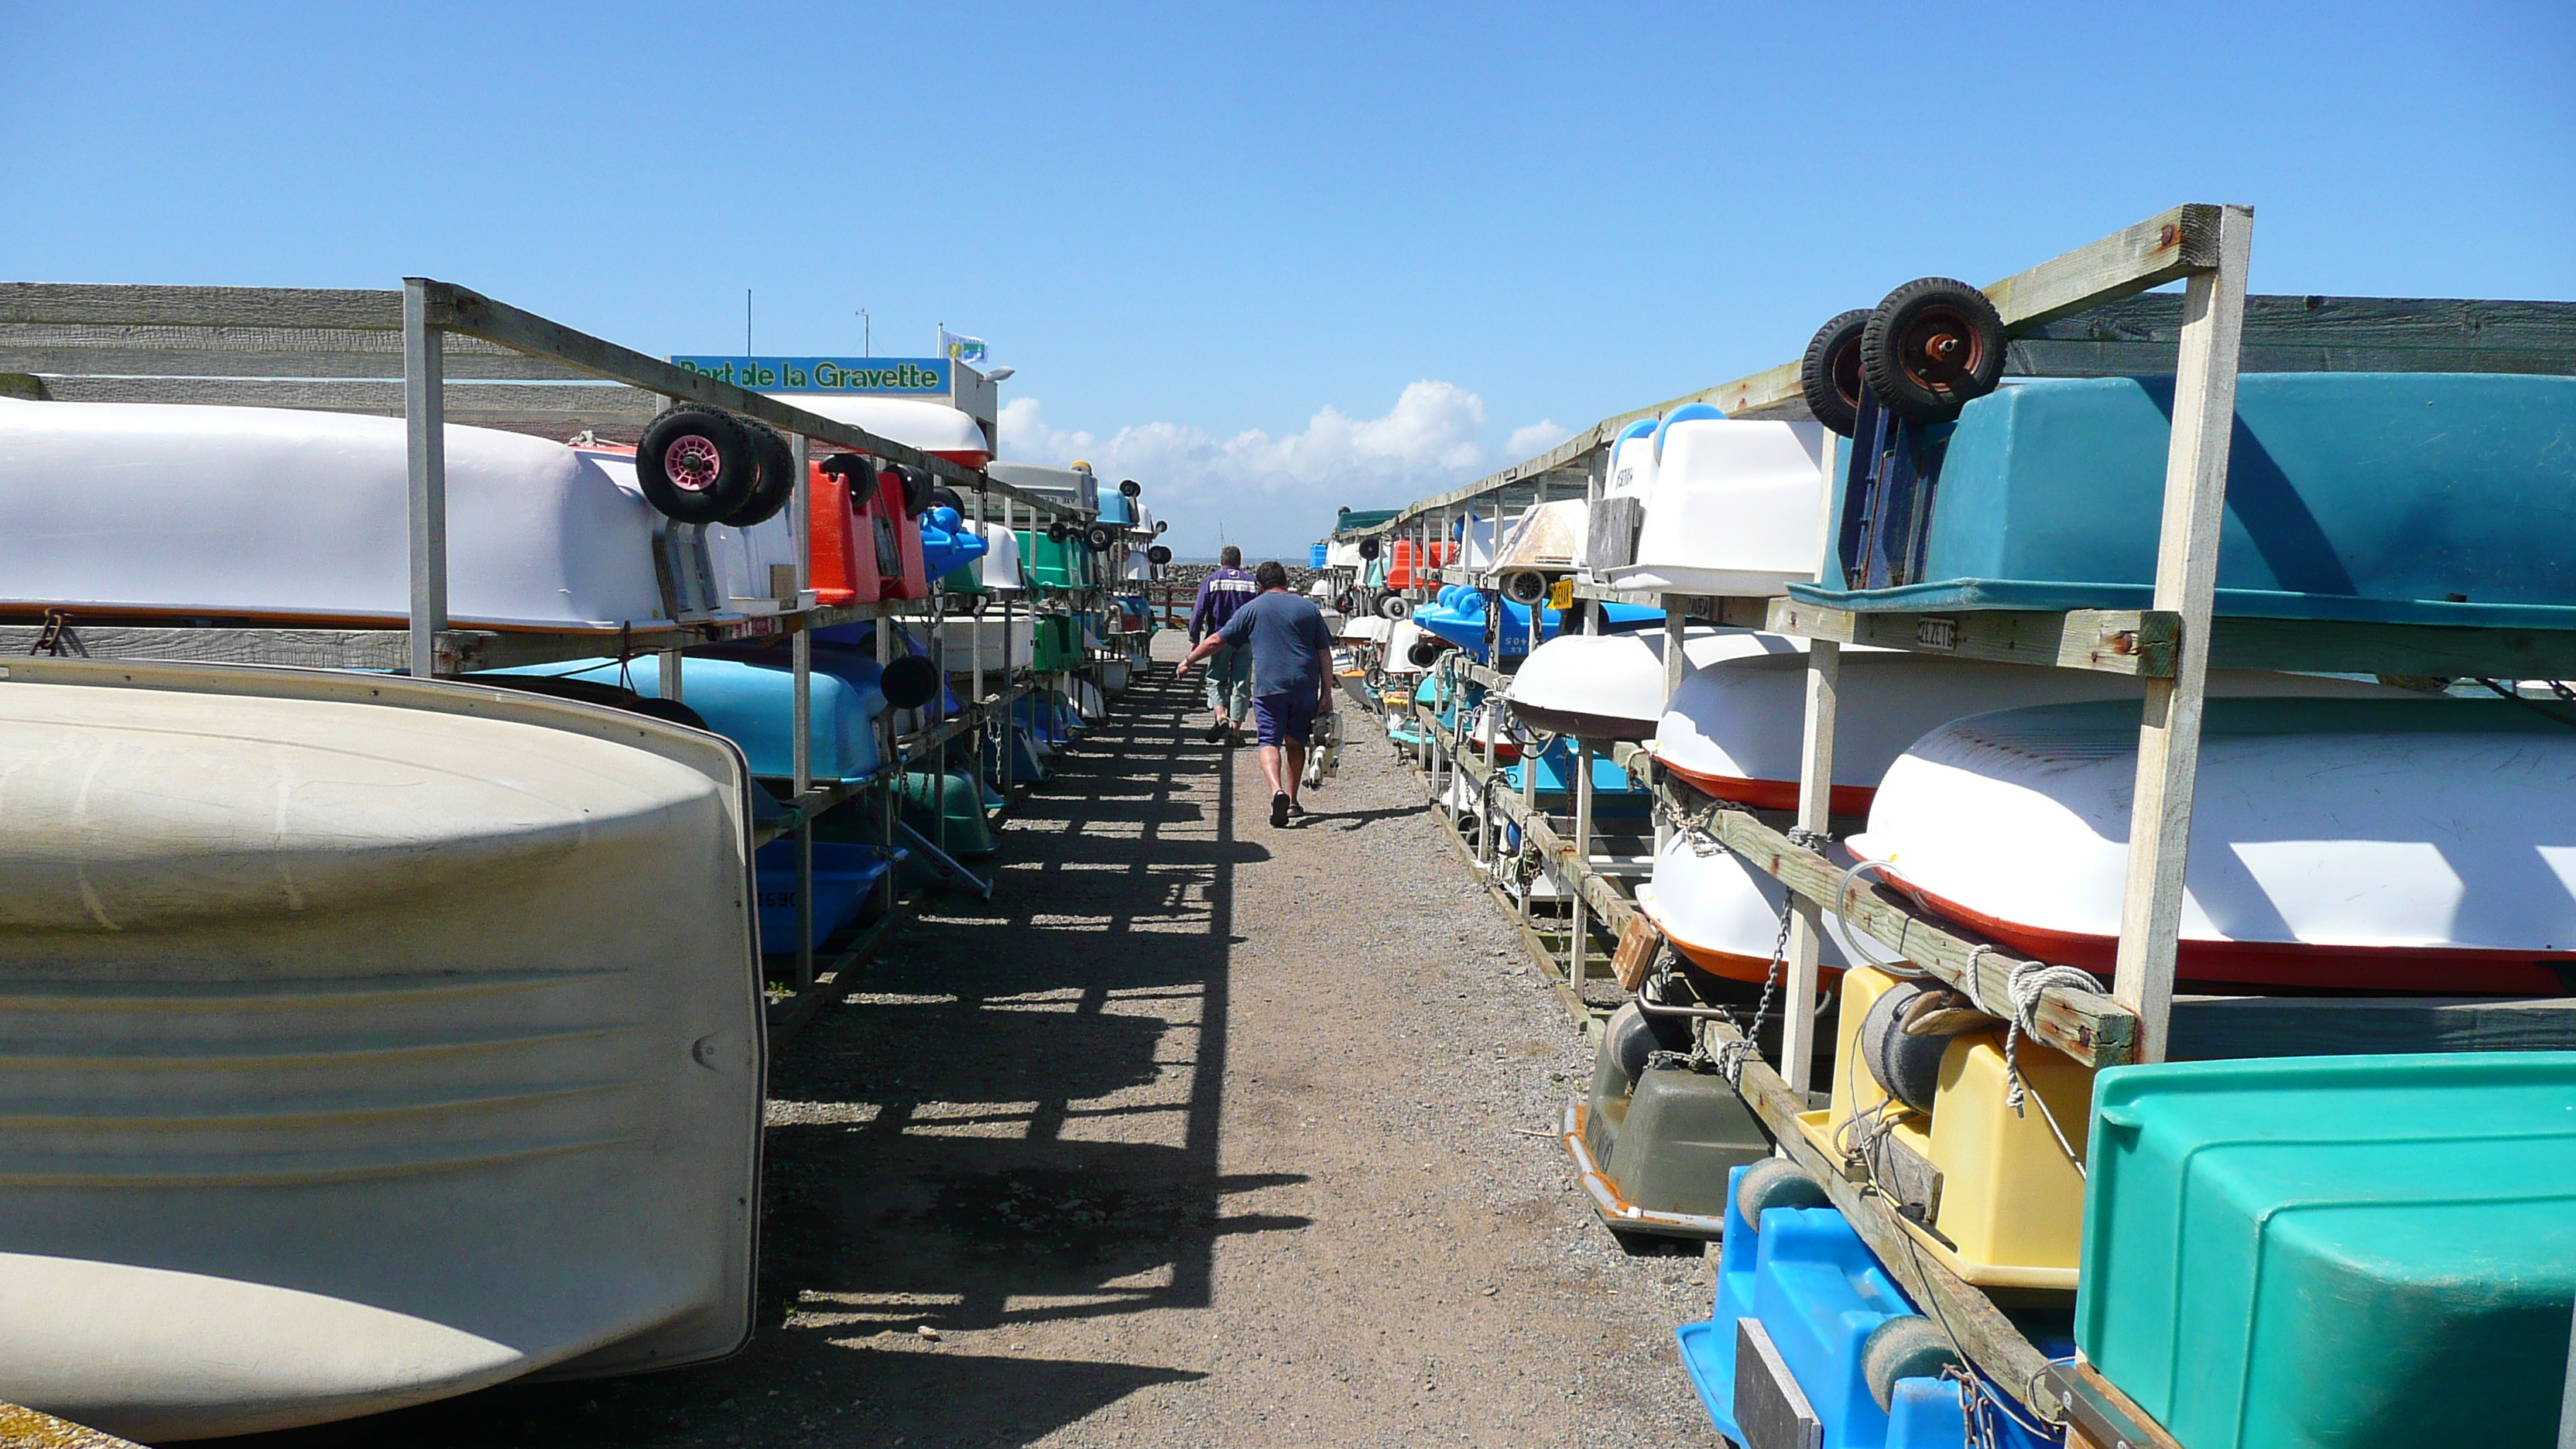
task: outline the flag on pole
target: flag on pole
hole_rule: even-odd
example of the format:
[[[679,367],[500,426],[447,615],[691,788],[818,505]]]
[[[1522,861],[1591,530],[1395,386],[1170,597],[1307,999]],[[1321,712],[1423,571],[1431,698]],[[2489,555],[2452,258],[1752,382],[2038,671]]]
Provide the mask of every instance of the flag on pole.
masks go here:
[[[986,344],[983,339],[955,334],[948,331],[943,324],[940,329],[941,352],[953,362],[961,362],[981,368],[988,360]]]

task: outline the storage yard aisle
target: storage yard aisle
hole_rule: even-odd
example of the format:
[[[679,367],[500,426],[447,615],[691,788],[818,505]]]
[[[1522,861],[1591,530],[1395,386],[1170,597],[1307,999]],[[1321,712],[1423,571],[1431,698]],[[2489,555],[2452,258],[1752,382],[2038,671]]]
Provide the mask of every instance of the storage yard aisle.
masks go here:
[[[705,1369],[589,1384],[509,1387],[393,1416],[235,1443],[291,1446],[488,1443],[539,1445],[1668,1445],[1717,1443],[1677,1364],[1670,1326],[1707,1315],[1709,1267],[1698,1257],[1624,1257],[1570,1193],[1564,1153],[1547,1131],[1589,1065],[1588,1053],[1367,722],[1302,826],[1271,831],[1256,751],[1205,745],[1196,687],[1159,674],[1133,688],[1010,823],[992,906],[937,897],[850,997],[779,1048],[773,1067],[761,1333],[742,1357]]]

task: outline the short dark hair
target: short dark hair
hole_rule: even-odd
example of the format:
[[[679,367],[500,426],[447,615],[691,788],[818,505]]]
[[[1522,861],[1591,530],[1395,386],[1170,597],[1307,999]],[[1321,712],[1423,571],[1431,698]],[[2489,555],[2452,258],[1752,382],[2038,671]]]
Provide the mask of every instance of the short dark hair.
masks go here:
[[[1264,591],[1289,587],[1285,567],[1277,561],[1264,561],[1255,571],[1255,581],[1258,588]]]
[[[1242,560],[1242,554],[1239,546],[1227,545],[1222,548],[1220,554],[1220,562],[1222,566],[1231,567],[1240,567]]]

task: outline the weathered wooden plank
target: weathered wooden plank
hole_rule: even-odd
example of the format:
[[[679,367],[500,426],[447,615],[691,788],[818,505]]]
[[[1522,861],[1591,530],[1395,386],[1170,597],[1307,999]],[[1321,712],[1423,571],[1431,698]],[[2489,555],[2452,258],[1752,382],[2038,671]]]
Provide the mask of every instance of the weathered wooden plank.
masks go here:
[[[1494,811],[1521,828],[1528,840],[1562,879],[1571,881],[1588,910],[1597,915],[1604,930],[1614,935],[1624,930],[1635,911],[1634,901],[1622,892],[1615,877],[1602,875],[1580,859],[1575,843],[1559,835],[1541,812],[1533,810],[1516,791],[1498,788],[1488,793]],[[1457,749],[1460,739],[1426,719],[1425,728],[1441,739],[1456,767],[1481,790],[1494,771],[1468,752]]]
[[[2051,1364],[2044,1376],[2045,1386],[2064,1408],[2070,1449],[2082,1443],[2105,1449],[2184,1449],[2180,1444],[2147,1413],[2080,1359],[2072,1364]]]
[[[393,289],[337,289],[33,283],[0,283],[0,323],[37,323],[106,326],[246,327],[375,331],[397,333],[401,330],[401,291]]]
[[[2195,1060],[2334,1055],[2370,1055],[2464,1051],[2576,1051],[2576,998],[2176,997],[2171,1013],[2169,1060]]]
[[[2213,623],[2211,667],[2428,676],[2439,678],[2576,678],[2576,631],[2518,630],[2222,617]]]
[[[2029,1405],[2046,1415],[2057,1407],[2040,1377],[2050,1361],[1986,1295],[1949,1272],[1919,1248],[1900,1223],[1886,1197],[1846,1178],[1841,1163],[1814,1147],[1796,1121],[1808,1107],[1805,1094],[1794,1090],[1759,1054],[1746,1053],[1737,1089],[1740,1098],[1760,1117],[1788,1157],[1820,1185],[1849,1224],[1916,1304],[1936,1314],[1977,1368],[1998,1385],[2017,1396],[2032,1395],[2049,1401]],[[1707,1039],[1720,1043],[1743,1039],[1731,1024],[1712,1020],[1701,1023]]]
[[[301,352],[71,347],[28,345],[0,336],[0,370],[51,376],[278,378],[396,378],[401,376],[401,358],[371,351]],[[450,380],[589,381],[591,374],[564,364],[522,355],[477,353],[451,358]]]
[[[379,381],[266,378],[49,376],[43,379],[48,393],[57,400],[299,408],[394,416],[404,413],[403,385],[399,380]],[[630,387],[592,383],[472,383],[449,383],[444,416],[451,422],[493,427],[495,418],[541,422],[558,431],[598,423],[641,424],[659,410],[652,394]]]
[[[1819,639],[1998,662],[2087,669],[2153,678],[2171,676],[2180,622],[2171,612],[2100,610],[2058,612],[1979,610],[1940,614],[1852,612],[1782,598],[1769,601],[1762,626],[1774,632]]]
[[[2228,207],[2218,220],[2216,268],[2192,275],[2185,297],[2180,363],[2174,396],[2153,602],[2156,608],[2181,615],[2181,632],[2172,679],[2146,679],[2113,993],[2137,1018],[2136,1057],[2144,1062],[2162,1061],[2178,951],[2230,448],[2252,215],[2250,208]]]
[[[1983,288],[2010,330],[2034,326],[2218,266],[2221,206],[2187,203]]]
[[[2240,367],[2246,371],[2456,371],[2565,373],[2576,370],[2576,303],[2537,301],[2248,295],[2243,326]],[[2173,373],[2177,364],[2184,298],[2178,293],[2150,293],[2115,300],[2017,333],[2008,355],[2007,372],[2081,376]]]

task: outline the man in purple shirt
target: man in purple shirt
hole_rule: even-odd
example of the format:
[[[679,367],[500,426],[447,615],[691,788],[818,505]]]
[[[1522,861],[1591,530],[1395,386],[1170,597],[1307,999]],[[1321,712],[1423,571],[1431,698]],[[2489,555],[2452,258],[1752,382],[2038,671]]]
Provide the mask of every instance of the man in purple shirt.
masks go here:
[[[1205,699],[1215,717],[1205,737],[1212,743],[1225,742],[1230,735],[1238,739],[1251,709],[1252,652],[1247,646],[1222,644],[1210,656]],[[1230,545],[1220,551],[1221,566],[1200,583],[1187,635],[1192,646],[1223,629],[1243,605],[1259,593],[1253,574],[1241,568],[1241,549]]]

